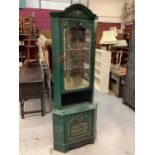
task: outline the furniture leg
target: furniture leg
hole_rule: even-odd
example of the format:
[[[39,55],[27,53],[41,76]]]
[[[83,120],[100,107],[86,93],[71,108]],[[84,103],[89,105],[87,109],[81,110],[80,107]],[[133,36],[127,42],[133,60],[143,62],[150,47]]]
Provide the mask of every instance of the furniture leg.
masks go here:
[[[111,73],[110,71],[109,78],[109,90],[110,88],[110,83],[111,77]]]
[[[118,79],[116,83],[116,94],[117,92],[116,96],[120,96],[120,84],[121,78],[119,76]]]
[[[24,118],[24,100],[21,100],[20,102],[21,112],[21,116],[23,120]]]
[[[44,115],[44,98],[42,96],[41,101],[41,107],[42,111],[41,109],[42,113],[41,111],[43,117]]]

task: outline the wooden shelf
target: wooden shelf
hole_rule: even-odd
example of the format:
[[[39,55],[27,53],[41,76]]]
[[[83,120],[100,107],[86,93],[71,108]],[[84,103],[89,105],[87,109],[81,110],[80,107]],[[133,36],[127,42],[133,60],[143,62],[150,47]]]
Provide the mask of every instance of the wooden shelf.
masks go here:
[[[95,77],[99,79],[100,79],[100,75],[99,74],[95,74]]]
[[[29,34],[19,33],[20,36],[30,36],[32,34]]]
[[[90,50],[90,48],[74,48],[76,49],[72,48],[68,48],[67,51],[75,51],[79,50],[84,51]]]
[[[94,60],[100,63],[102,61],[98,58],[97,58]]]
[[[34,36],[30,34],[21,33],[20,35],[19,33],[19,56],[20,54],[19,60],[23,61],[23,62],[27,59],[29,59],[28,63],[29,61],[31,64],[31,61],[34,62],[34,60],[31,59],[37,59],[36,61],[38,61],[38,56],[37,57],[38,53],[37,55],[38,51],[38,45],[35,43],[37,43],[37,39],[35,38],[33,39]]]
[[[95,66],[95,69],[100,71],[101,70],[100,67]]]
[[[24,46],[30,48],[39,47],[37,45],[26,45]]]

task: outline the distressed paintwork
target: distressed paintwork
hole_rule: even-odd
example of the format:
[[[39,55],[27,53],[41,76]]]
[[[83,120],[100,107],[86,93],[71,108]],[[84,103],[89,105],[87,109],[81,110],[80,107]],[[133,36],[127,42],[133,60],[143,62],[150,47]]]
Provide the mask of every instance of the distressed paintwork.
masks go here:
[[[91,12],[91,10],[80,4],[75,4],[63,10],[65,12],[50,12],[51,19],[52,31],[52,51],[53,65],[54,71],[53,69],[54,85],[54,98],[53,121],[54,143],[54,149],[63,152],[65,152],[70,149],[81,146],[88,143],[93,143],[95,139],[96,135],[96,118],[97,104],[93,102],[94,78],[94,69],[95,57],[96,27],[95,20],[97,16]],[[87,27],[91,29],[91,39],[90,72],[90,79],[88,87],[74,90],[70,90],[66,91],[64,88],[64,66],[60,63],[59,56],[64,53],[63,32],[64,28],[69,24],[72,24],[78,21],[83,24]],[[89,94],[86,100],[75,104],[63,105],[62,102],[64,94],[69,94],[71,98],[72,94],[77,92],[84,92]]]

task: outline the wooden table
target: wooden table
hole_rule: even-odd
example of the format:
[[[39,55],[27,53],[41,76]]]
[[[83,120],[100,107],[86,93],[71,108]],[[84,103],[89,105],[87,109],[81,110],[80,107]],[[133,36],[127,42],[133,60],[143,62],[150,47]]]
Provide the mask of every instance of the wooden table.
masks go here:
[[[44,81],[43,72],[41,67],[39,63],[32,66],[27,65],[29,64],[24,64],[21,68],[19,74],[19,97],[21,109],[21,117],[24,118],[24,114],[35,113],[41,112],[42,116],[44,116]],[[41,110],[31,111],[24,111],[24,101],[25,101],[29,99],[37,99],[35,98],[40,98],[41,102]]]

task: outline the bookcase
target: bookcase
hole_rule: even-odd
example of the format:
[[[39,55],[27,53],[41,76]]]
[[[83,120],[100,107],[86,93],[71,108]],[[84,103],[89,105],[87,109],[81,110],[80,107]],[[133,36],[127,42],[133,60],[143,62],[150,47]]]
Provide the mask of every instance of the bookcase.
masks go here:
[[[106,51],[102,49],[96,49],[95,64],[95,76],[94,85],[97,90],[102,93],[108,93],[109,91],[109,79],[110,71],[111,57],[111,53],[110,51]]]

